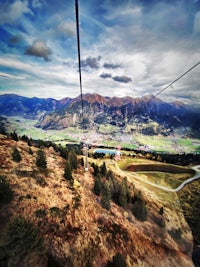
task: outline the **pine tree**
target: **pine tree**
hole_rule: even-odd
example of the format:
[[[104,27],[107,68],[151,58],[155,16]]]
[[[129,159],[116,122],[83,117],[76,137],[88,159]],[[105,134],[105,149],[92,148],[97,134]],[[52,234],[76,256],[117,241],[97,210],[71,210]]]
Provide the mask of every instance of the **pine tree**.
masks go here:
[[[11,133],[11,137],[14,141],[18,141],[19,139],[17,133],[14,131],[15,132]]]
[[[163,215],[164,211],[164,208],[162,206],[159,211],[159,214],[162,215]]]
[[[109,186],[107,183],[103,185],[102,188],[102,200],[101,198],[102,207],[108,210],[110,210],[110,206],[111,194],[109,187]]]
[[[36,162],[37,167],[44,169],[48,168],[47,167],[47,166],[46,156],[43,150],[41,149],[40,149],[37,151]]]
[[[64,173],[64,177],[66,180],[73,181],[72,170],[71,166],[69,162],[70,161],[67,161],[65,167]]]
[[[20,154],[19,150],[15,147],[12,153],[12,157],[14,161],[19,162],[22,160],[21,154]]]
[[[101,192],[101,188],[102,186],[101,181],[99,175],[95,177],[94,188],[93,187],[94,193],[98,196],[99,196]]]
[[[77,169],[78,165],[77,159],[77,155],[76,155],[75,151],[71,150],[73,151],[70,151],[68,159],[69,159],[70,164],[73,169]]]
[[[106,176],[107,172],[107,170],[105,162],[103,162],[103,163],[100,167],[100,171],[103,176]]]

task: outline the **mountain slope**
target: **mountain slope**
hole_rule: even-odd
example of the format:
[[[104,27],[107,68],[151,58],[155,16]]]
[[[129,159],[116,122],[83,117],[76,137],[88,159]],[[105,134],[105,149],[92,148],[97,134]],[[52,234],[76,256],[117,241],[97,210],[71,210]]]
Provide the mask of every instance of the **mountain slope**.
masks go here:
[[[128,124],[134,124],[138,122],[146,122],[151,120],[167,128],[190,127],[195,130],[199,130],[200,113],[195,113],[182,104],[172,103],[168,103],[156,98],[147,97],[134,99],[129,97],[125,98],[104,98],[97,95],[90,95],[88,94],[83,96],[84,117],[85,125],[89,128],[93,127],[93,123],[100,124],[107,124],[116,125],[120,127],[123,127]],[[82,121],[81,110],[81,103],[80,96],[72,101],[69,105],[60,110],[45,115],[39,120],[38,126],[44,129],[62,129],[69,126],[80,125]]]
[[[58,109],[66,105],[70,102],[71,98],[66,98],[60,101],[50,98],[36,98],[38,97],[29,98],[13,94],[3,94],[5,95],[0,95],[0,113],[1,115],[12,116],[20,116],[26,118],[34,118],[41,114],[41,113],[50,111]]]
[[[20,116],[24,118],[39,119],[37,126],[46,130],[51,129],[63,129],[72,126],[79,126],[81,125],[89,129],[93,128],[94,124],[98,125],[105,124],[115,125],[121,128],[129,124],[146,123],[150,121],[155,122],[163,127],[167,129],[167,133],[178,127],[188,127],[196,133],[193,134],[198,136],[200,128],[200,112],[189,109],[188,107],[178,102],[168,103],[152,96],[139,98],[125,97],[120,98],[114,97],[104,97],[97,94],[83,94],[83,104],[81,101],[81,97],[79,96],[75,98],[66,98],[59,100],[49,98],[45,99],[35,98],[28,98],[15,95],[0,95],[0,115],[13,116]],[[83,118],[82,115],[82,103],[83,105]]]
[[[75,180],[73,185],[63,178],[66,161],[51,147],[42,149],[45,153],[47,162],[47,170],[41,170],[35,164],[38,148],[33,146],[29,147],[24,141],[17,142],[0,135],[0,173],[9,183],[14,193],[14,197],[11,202],[0,206],[0,262],[7,259],[5,253],[7,246],[2,241],[11,218],[19,215],[39,229],[40,236],[44,239],[46,250],[42,251],[43,255],[39,257],[35,250],[27,252],[29,257],[26,254],[19,260],[15,254],[9,254],[11,258],[20,261],[18,266],[41,267],[49,266],[46,261],[54,262],[53,266],[70,266],[78,267],[82,266],[105,267],[117,253],[123,256],[127,266],[173,266],[194,266],[191,260],[192,246],[192,236],[181,210],[174,202],[177,196],[173,194],[173,201],[164,202],[150,190],[137,182],[133,185],[139,190],[141,190],[147,204],[148,214],[147,220],[143,222],[137,220],[131,213],[112,202],[110,211],[105,210],[101,205],[100,198],[93,193],[94,179],[91,165],[86,173],[81,165],[74,171],[73,176]],[[18,163],[12,160],[13,147],[17,147],[23,159]],[[164,205],[163,219],[165,220],[165,225],[160,225],[159,221],[161,216],[158,211]],[[175,229],[181,229],[181,236],[176,233]],[[117,179],[121,179],[118,175]]]

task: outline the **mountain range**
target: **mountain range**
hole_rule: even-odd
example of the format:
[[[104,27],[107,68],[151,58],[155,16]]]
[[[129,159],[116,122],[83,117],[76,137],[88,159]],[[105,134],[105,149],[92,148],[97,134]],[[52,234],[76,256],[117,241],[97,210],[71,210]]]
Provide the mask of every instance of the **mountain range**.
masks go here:
[[[118,97],[104,97],[98,94],[90,94],[89,93],[73,98],[66,97],[66,98],[59,100],[51,98],[29,98],[12,94],[8,94],[0,95],[0,115],[5,116],[18,116],[29,119],[37,119],[36,127],[40,127],[46,130],[53,129],[62,129],[73,126],[81,126],[90,129],[95,125],[97,126],[103,124],[117,126],[123,129],[128,125],[145,124],[152,122],[156,123],[162,127],[162,129],[167,129],[171,131],[179,127],[187,127],[194,133],[198,135],[200,128],[200,111],[195,110],[180,102],[165,102],[158,98],[150,96],[146,96],[141,98],[133,98],[129,96],[120,98]],[[149,131],[145,134],[152,134]]]

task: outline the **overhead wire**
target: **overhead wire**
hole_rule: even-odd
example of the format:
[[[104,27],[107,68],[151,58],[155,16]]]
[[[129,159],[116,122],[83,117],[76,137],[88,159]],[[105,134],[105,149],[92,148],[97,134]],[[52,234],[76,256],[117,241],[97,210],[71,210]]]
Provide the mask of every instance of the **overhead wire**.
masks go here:
[[[76,21],[76,25],[77,41],[78,57],[78,62],[79,76],[80,92],[81,104],[81,108],[82,124],[83,122],[83,116],[84,112],[83,105],[83,96],[82,83],[81,66],[81,59],[80,44],[80,40],[79,23],[79,7],[78,0],[75,0],[75,7]]]
[[[158,92],[151,97],[154,98],[161,94],[161,93],[170,87],[179,80],[183,77],[190,72],[200,64],[200,61],[198,62],[185,72],[169,84],[167,86],[163,88]]]

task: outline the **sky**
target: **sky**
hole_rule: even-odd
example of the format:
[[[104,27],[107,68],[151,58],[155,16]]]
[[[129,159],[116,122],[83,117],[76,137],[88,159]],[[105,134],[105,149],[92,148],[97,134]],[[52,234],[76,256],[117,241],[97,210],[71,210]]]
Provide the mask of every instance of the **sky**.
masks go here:
[[[174,80],[200,61],[200,0],[79,0],[79,19],[82,81],[83,93],[97,93],[103,96],[118,97],[130,96],[135,98],[153,94],[154,95],[164,88]],[[0,94],[12,93],[29,97],[39,97],[61,99],[67,97],[75,97],[80,94],[78,64],[75,6],[75,0],[0,0]],[[191,105],[200,106],[200,64],[158,96],[165,101],[179,101]]]

